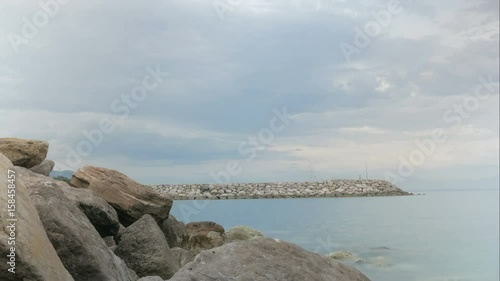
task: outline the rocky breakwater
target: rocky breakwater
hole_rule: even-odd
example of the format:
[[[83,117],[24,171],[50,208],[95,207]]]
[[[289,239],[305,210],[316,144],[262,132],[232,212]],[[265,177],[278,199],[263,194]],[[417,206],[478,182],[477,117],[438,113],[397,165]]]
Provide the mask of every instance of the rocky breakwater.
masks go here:
[[[161,193],[167,194],[171,198],[178,200],[217,199],[248,199],[271,198],[306,198],[329,197],[353,197],[376,196],[398,196],[413,195],[384,180],[360,180],[338,179],[313,182],[291,182],[247,183],[213,184],[177,184],[153,185],[150,187]]]
[[[233,228],[227,232],[222,226],[212,222],[192,222],[186,225],[169,214],[172,203],[169,195],[159,193],[148,187],[134,181],[118,171],[90,166],[83,167],[74,174],[70,184],[46,176],[54,166],[49,162],[44,163],[49,143],[43,142],[0,138],[0,261],[0,280],[17,281],[189,281],[269,280],[282,281],[370,281],[367,277],[357,270],[333,259],[313,253],[287,242],[263,237],[260,232],[244,227]]]

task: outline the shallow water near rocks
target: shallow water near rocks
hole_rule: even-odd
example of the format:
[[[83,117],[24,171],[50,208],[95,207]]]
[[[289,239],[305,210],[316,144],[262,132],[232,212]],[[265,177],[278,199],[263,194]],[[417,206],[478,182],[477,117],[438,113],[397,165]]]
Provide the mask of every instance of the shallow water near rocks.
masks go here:
[[[309,250],[324,254],[342,250],[350,251],[353,255],[353,260],[343,261],[352,265],[367,275],[372,281],[499,281],[499,190],[475,190],[473,191],[450,191],[426,192],[425,196],[346,198],[280,199],[192,201],[175,201],[171,214],[184,222],[208,220],[217,222],[227,229],[237,225],[247,225],[263,232],[265,236],[281,239],[297,244]]]

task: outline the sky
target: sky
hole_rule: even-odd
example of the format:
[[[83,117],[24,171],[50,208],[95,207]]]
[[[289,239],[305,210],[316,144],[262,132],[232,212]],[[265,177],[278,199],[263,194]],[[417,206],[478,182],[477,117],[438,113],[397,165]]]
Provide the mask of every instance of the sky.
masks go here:
[[[406,190],[481,188],[498,188],[499,162],[499,0],[458,1],[298,0],[154,0],[150,1],[2,0],[0,6],[0,136],[47,140],[51,144],[48,157],[56,162],[56,170],[75,170],[86,164],[116,169],[145,184],[288,181],[368,177],[390,180]]]

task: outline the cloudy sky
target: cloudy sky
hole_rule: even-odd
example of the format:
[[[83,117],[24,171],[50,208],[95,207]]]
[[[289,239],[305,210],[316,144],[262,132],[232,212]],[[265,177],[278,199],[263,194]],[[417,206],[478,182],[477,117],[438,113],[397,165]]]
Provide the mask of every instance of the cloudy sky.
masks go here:
[[[457,1],[453,0],[436,1],[334,0],[198,0],[108,1],[46,0],[36,1],[2,0],[0,7],[0,137],[10,136],[48,140],[50,144],[49,158],[56,161],[58,169],[73,169],[89,164],[117,169],[144,183],[172,183],[213,182],[229,175],[230,181],[302,181],[315,179],[365,177],[366,162],[370,179],[390,177],[409,190],[439,188],[498,188],[499,142],[499,27],[498,0]]]

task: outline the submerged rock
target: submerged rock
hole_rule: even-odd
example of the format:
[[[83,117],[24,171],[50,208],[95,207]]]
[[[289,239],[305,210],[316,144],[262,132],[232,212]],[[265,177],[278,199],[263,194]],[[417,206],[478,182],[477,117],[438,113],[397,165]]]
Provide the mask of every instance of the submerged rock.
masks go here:
[[[330,258],[309,252],[295,245],[285,242],[267,238],[258,238],[246,241],[231,243],[214,249],[203,251],[197,256],[193,262],[187,264],[174,275],[170,281],[210,281],[217,280],[288,281],[303,281],[307,280],[322,281],[370,281],[367,277],[355,269]]]
[[[327,255],[329,257],[336,260],[352,260],[353,258],[353,254],[350,252],[343,250],[341,251],[339,251],[333,252]]]

